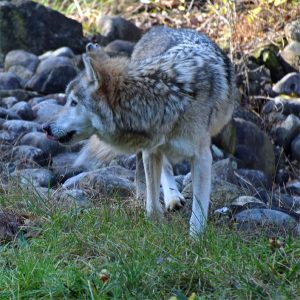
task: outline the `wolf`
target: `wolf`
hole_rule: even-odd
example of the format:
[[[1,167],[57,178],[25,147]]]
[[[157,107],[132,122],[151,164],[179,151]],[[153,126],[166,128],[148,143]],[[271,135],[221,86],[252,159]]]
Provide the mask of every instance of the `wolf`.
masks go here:
[[[84,69],[68,86],[66,90],[67,101],[63,110],[49,123],[44,125],[43,129],[49,137],[53,138],[64,144],[71,143],[88,138],[94,134],[102,141],[118,151],[125,153],[137,153],[145,171],[146,187],[146,213],[150,218],[159,219],[163,217],[163,210],[159,201],[160,180],[164,175],[165,160],[175,162],[184,158],[190,160],[191,166],[193,201],[190,222],[190,236],[197,236],[204,231],[208,213],[211,179],[212,156],[210,149],[211,137],[217,134],[231,120],[235,99],[235,75],[232,63],[219,47],[205,35],[190,29],[172,29],[165,27],[154,27],[144,35],[136,45],[131,58],[109,58],[100,48],[94,52],[96,47],[90,43],[87,47],[87,53],[83,55]],[[97,59],[93,55],[97,51]]]

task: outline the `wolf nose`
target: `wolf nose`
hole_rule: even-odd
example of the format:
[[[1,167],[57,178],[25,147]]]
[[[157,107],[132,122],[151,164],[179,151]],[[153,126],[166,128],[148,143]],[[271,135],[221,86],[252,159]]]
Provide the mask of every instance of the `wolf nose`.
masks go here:
[[[49,124],[44,124],[42,127],[43,132],[50,136],[52,135],[51,128]]]

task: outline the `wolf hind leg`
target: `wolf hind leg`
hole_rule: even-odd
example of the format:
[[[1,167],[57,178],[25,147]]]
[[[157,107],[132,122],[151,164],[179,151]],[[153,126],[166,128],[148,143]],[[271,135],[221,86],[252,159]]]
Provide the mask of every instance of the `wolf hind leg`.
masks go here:
[[[185,203],[185,199],[179,191],[175,180],[173,172],[173,168],[169,160],[164,156],[163,159],[163,163],[161,181],[162,186],[164,195],[164,201],[166,209],[166,210],[170,211],[179,209],[183,207]]]
[[[190,234],[192,237],[196,237],[203,232],[206,224],[208,213],[209,201],[211,186],[211,175],[212,157],[211,152],[209,146],[203,150],[199,154],[192,159],[192,177],[193,195],[192,214],[190,220]]]
[[[141,203],[144,203],[145,196],[146,182],[144,169],[142,153],[141,151],[136,153],[136,169],[135,176],[136,192],[136,196],[137,200]]]
[[[163,210],[159,200],[160,187],[160,183],[162,163],[163,156],[160,152],[152,153],[154,152],[143,151],[142,155],[143,159],[143,163],[145,172],[146,182],[146,210],[147,216],[153,219],[161,219],[163,216]]]

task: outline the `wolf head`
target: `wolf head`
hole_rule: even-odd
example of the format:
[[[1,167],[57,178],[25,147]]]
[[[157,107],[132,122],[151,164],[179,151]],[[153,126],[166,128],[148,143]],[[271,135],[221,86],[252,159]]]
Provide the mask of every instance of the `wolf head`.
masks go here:
[[[43,126],[43,130],[46,134],[48,138],[56,140],[61,143],[66,144],[71,144],[88,138],[95,133],[109,134],[112,124],[112,112],[107,103],[106,99],[106,93],[105,89],[110,75],[104,72],[105,68],[98,67],[102,64],[105,64],[109,59],[108,55],[98,46],[94,44],[88,44],[86,48],[87,53],[83,55],[84,70],[72,81],[69,84],[66,89],[66,104],[59,114],[54,117],[52,121]]]

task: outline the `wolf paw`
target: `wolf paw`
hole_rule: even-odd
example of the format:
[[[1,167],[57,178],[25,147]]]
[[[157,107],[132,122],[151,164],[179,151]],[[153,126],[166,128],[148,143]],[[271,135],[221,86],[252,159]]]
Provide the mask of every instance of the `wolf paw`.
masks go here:
[[[166,210],[169,211],[177,210],[182,208],[185,204],[186,200],[185,199],[179,191],[173,192],[171,196],[166,198],[165,201]]]

